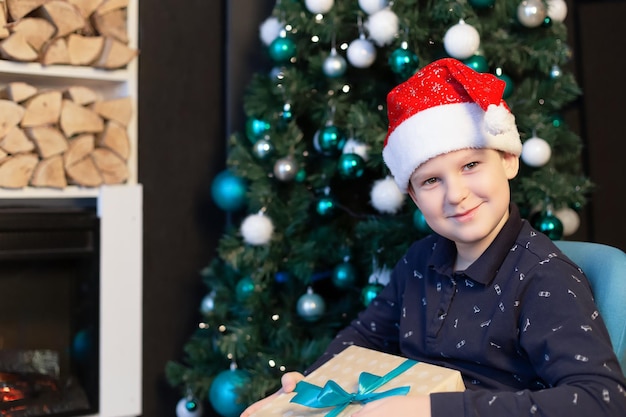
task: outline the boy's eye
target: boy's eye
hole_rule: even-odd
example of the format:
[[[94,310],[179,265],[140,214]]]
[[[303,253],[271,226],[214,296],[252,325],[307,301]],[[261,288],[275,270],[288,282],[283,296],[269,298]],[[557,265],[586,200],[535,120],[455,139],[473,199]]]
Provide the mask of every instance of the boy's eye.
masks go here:
[[[427,179],[422,183],[425,185],[431,185],[437,182],[437,178],[433,177]]]
[[[475,161],[469,163],[464,166],[465,169],[470,169],[475,168],[479,163]]]

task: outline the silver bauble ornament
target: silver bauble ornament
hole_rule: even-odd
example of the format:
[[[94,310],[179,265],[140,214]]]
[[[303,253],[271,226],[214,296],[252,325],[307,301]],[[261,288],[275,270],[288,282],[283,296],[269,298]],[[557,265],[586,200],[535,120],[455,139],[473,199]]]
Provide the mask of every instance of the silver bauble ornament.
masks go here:
[[[297,163],[293,157],[288,156],[280,159],[276,161],[273,171],[276,178],[281,181],[290,181],[294,179],[297,174],[298,168]]]
[[[338,54],[335,48],[333,48],[329,56],[324,60],[323,65],[323,71],[325,75],[331,78],[335,78],[340,77],[344,75],[347,69],[347,64],[346,60],[342,56]]]
[[[542,25],[547,15],[547,10],[542,0],[524,0],[519,5],[517,9],[517,16],[520,23],[524,26],[530,28],[535,28]]]
[[[274,146],[270,140],[265,138],[257,141],[253,146],[253,152],[256,157],[260,159],[265,159],[273,153]]]
[[[322,297],[313,292],[312,288],[308,288],[307,292],[300,297],[297,302],[297,311],[299,316],[305,320],[311,322],[319,320],[325,312],[325,303]]]

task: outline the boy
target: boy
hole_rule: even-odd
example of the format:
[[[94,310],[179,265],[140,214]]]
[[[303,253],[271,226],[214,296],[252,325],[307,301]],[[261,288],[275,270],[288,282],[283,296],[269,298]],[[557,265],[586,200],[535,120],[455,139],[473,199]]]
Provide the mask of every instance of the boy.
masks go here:
[[[325,353],[305,373],[312,371],[347,346],[353,344],[459,370],[467,388],[464,393],[438,393],[420,397],[392,396],[366,404],[353,416],[414,416],[418,417],[513,416],[626,417],[626,383],[604,325],[598,314],[586,277],[547,238],[521,219],[516,206],[510,203],[509,181],[518,174],[521,143],[514,118],[501,98],[505,84],[492,75],[476,73],[461,62],[448,58],[433,62],[390,92],[387,98],[390,128],[382,155],[400,189],[408,193],[435,233],[413,244],[394,269],[389,283],[372,303],[349,326],[340,332]],[[283,375],[281,392],[291,392],[303,375],[294,372]],[[251,405],[241,416],[249,416],[272,396]]]

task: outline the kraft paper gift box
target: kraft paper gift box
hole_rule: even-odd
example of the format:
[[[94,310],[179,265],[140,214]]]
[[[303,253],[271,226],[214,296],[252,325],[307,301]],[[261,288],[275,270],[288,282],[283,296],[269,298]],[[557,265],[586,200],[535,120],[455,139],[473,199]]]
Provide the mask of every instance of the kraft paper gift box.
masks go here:
[[[349,402],[354,393],[358,395],[361,386],[361,398],[366,397],[370,402],[391,395],[424,395],[434,392],[461,392],[465,389],[461,375],[458,371],[416,361],[356,346],[350,346],[307,376],[298,386],[296,392],[280,395],[253,414],[253,417],[308,417],[327,416],[344,417],[350,415],[363,405],[359,402]]]

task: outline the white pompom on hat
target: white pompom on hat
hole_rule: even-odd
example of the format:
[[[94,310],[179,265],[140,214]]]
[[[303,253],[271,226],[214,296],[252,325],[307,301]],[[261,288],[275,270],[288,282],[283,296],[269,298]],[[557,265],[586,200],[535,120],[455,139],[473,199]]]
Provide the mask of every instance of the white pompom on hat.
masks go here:
[[[423,163],[436,156],[458,150],[473,148],[489,148],[506,152],[519,156],[522,150],[522,145],[513,115],[502,98],[506,82],[491,74],[477,72],[458,60],[451,58],[444,58],[427,65],[406,81],[394,88],[387,96],[389,127],[383,150],[383,158],[401,191],[407,192],[411,175]]]

